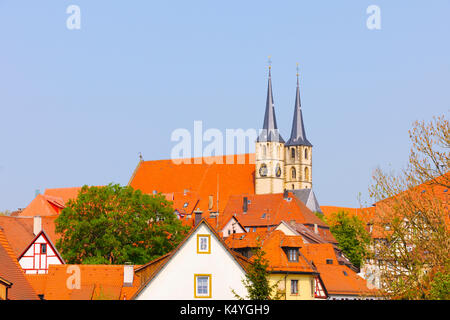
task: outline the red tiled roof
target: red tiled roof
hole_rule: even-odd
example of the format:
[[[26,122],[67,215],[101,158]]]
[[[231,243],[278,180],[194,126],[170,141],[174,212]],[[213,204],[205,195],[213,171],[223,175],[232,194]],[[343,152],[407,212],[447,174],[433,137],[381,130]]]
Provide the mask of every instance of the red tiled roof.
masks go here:
[[[313,262],[315,266],[320,273],[321,278],[329,294],[344,295],[369,295],[375,292],[367,287],[366,280],[357,275],[355,271],[344,265],[340,265],[332,244],[306,244],[301,250],[307,259]],[[332,264],[327,264],[327,260],[332,260]]]
[[[124,299],[126,294],[131,295],[137,290],[140,281],[138,276],[134,276],[133,287],[123,287],[123,279],[124,265],[75,265],[80,271],[80,288],[70,288],[67,284],[69,279],[74,273],[68,268],[74,265],[50,265],[46,279],[36,279],[32,280],[38,290],[43,291],[45,300],[115,300]],[[39,283],[39,281],[45,281],[45,283]],[[28,277],[34,278],[32,275]]]
[[[26,279],[22,270],[8,241],[5,236],[2,228],[0,226],[0,277],[12,283],[12,287],[8,289],[8,299],[15,300],[37,300],[38,298],[35,292],[30,284]]]
[[[61,198],[64,204],[66,204],[70,199],[74,199],[78,197],[78,194],[81,189],[81,187],[70,187],[66,188],[59,188],[47,189],[45,190],[44,195],[51,196],[59,198]]]
[[[50,216],[59,214],[64,207],[65,207],[63,199],[59,197],[56,197],[40,194],[35,197],[27,207],[22,211],[18,213],[18,216]]]
[[[233,249],[244,248],[254,248],[258,246],[258,242],[262,247],[262,249],[265,253],[265,257],[269,262],[269,267],[272,272],[291,272],[316,273],[316,271],[312,265],[308,262],[302,254],[300,254],[297,262],[290,262],[286,253],[282,248],[301,248],[304,244],[301,236],[295,236],[285,235],[281,230],[273,230],[271,231],[259,231],[242,234],[234,234],[227,238],[225,241],[229,247]]]
[[[20,254],[22,254],[26,247],[28,247],[35,237],[33,233],[33,217],[16,217],[0,216],[0,227],[2,227],[5,235],[9,242],[16,258],[18,258]],[[53,244],[61,237],[55,233],[55,224],[54,222],[57,216],[46,216],[41,218],[42,228],[48,236]]]
[[[254,173],[255,169],[254,154],[223,156],[184,159],[184,161],[190,161],[192,164],[176,164],[171,160],[141,161],[130,180],[129,185],[146,193],[151,194],[155,191],[162,193],[182,192],[185,190],[196,192],[200,198],[197,207],[204,212],[213,211],[217,211],[217,194],[219,198],[219,211],[222,212],[230,195],[238,193],[245,193],[254,194]],[[244,164],[237,164],[240,156],[245,158]],[[209,197],[213,196],[212,207],[209,211]],[[199,159],[204,163],[201,164],[194,163]],[[235,160],[232,165],[228,159],[231,159]]]

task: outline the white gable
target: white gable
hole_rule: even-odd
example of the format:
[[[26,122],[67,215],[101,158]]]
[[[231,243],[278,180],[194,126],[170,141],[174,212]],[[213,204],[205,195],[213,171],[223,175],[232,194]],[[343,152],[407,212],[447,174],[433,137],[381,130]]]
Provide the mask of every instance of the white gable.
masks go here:
[[[49,265],[54,264],[63,264],[58,254],[51,244],[44,235],[44,233],[40,233],[38,237],[34,240],[27,250],[22,254],[18,261],[25,273],[30,274],[46,274],[48,270]],[[45,251],[44,253],[43,248]]]
[[[292,236],[298,236],[299,234],[299,233],[290,227],[287,223],[283,221],[274,229],[282,231],[285,235]]]
[[[232,289],[241,296],[246,296],[247,292],[241,281],[245,278],[245,271],[229,252],[204,223],[202,223],[169,260],[166,264],[139,294],[136,298],[138,300],[150,300],[154,299],[171,300],[188,300],[195,299],[194,279],[195,275],[210,275],[211,279],[211,299],[235,299]],[[197,235],[210,235],[210,253],[197,253]]]
[[[227,223],[221,231],[223,235],[223,237],[227,237],[232,234],[235,233],[244,233],[247,231],[241,227],[241,226],[233,216]]]

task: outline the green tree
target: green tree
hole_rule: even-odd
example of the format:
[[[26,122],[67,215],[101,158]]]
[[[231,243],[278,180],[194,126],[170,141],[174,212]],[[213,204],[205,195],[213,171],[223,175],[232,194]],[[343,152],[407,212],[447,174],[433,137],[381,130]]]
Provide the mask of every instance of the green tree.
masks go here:
[[[264,257],[265,253],[259,242],[258,245],[253,251],[252,262],[247,269],[246,278],[242,280],[242,282],[246,288],[248,293],[247,299],[254,300],[280,300],[281,294],[278,290],[278,282],[270,286],[269,277],[269,261]],[[232,291],[236,298],[242,300],[245,298],[240,296],[233,290]]]
[[[367,253],[367,248],[370,243],[370,236],[366,229],[363,221],[355,215],[350,216],[348,212],[341,210],[331,215],[327,220],[327,222],[330,226],[330,231],[336,239],[339,247],[345,255],[355,267],[360,268]]]
[[[83,186],[77,198],[69,201],[55,222],[56,232],[61,234],[61,238],[55,244],[68,264],[122,264],[129,262],[136,264],[144,264],[172,250],[185,237],[188,228],[183,226],[174,213],[171,204],[160,194],[152,196],[143,193],[130,187],[110,184],[102,187],[93,187]]]

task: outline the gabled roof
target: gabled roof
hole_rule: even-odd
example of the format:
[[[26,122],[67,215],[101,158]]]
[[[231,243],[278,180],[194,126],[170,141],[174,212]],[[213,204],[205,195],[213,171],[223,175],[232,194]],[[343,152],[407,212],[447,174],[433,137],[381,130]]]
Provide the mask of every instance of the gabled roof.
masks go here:
[[[314,193],[312,189],[308,188],[306,189],[301,189],[291,190],[296,197],[300,200],[313,212],[322,212],[321,208]]]
[[[65,188],[54,188],[46,189],[43,195],[57,197],[62,199],[63,203],[66,204],[70,199],[74,199],[78,197],[78,194],[82,187],[69,187]]]
[[[48,195],[40,194],[36,196],[24,210],[18,213],[18,216],[50,216],[59,214],[64,207],[65,207],[65,203],[61,197],[50,196]]]
[[[16,258],[17,258],[24,252],[25,248],[31,244],[35,238],[33,231],[33,221],[34,217],[28,216],[18,216],[12,217],[4,216],[0,216],[0,227],[2,227],[5,235],[9,242],[12,248]],[[54,243],[61,237],[55,231],[55,224],[54,222],[57,216],[45,216],[41,218],[42,230],[45,230],[47,236],[52,243]]]
[[[243,226],[276,226],[282,221],[290,221],[294,220],[299,223],[312,225],[316,224],[323,227],[328,228],[328,226],[321,220],[299,200],[290,192],[288,192],[289,199],[284,199],[283,193],[277,194],[263,194],[259,195],[251,194],[246,194],[234,195],[230,197],[223,214],[235,214]],[[245,196],[248,200],[247,212],[243,213],[243,202]]]
[[[200,226],[204,224],[211,232],[215,237],[223,246],[230,254],[235,261],[240,265],[243,270],[246,270],[250,262],[249,260],[238,253],[234,252],[228,247],[226,243],[214,229],[206,220],[207,219],[202,219],[188,234],[180,244],[173,250],[167,254],[144,265],[136,269],[136,273],[144,273],[143,281],[141,283],[140,287],[133,296],[132,299],[135,299],[141,292],[151,281],[164,267],[172,258],[183,246],[187,241],[195,232]]]
[[[210,212],[217,212],[217,195],[219,199],[219,211],[222,212],[231,194],[240,193],[254,193],[255,154],[236,155],[222,156],[168,160],[144,161],[140,161],[128,185],[145,193],[151,194],[155,191],[159,193],[167,194],[174,193],[183,193],[187,190],[198,195],[199,199],[196,209],[198,208],[205,213]],[[212,207],[209,211],[209,201],[211,195],[212,197]]]
[[[265,257],[269,262],[269,267],[271,272],[291,272],[316,274],[317,272],[313,266],[309,262],[300,252],[299,257],[297,262],[292,262],[288,260],[288,256],[283,248],[300,248],[305,245],[300,236],[285,235],[281,230],[273,230],[271,231],[263,231],[251,232],[243,234],[234,234],[226,239],[225,241],[229,247],[234,249],[249,248],[256,248],[260,244],[265,253]]]
[[[8,291],[8,299],[15,300],[37,300],[38,298],[35,292],[30,284],[26,279],[22,270],[17,260],[13,251],[10,246],[8,241],[4,234],[2,227],[0,227],[0,277],[5,280],[12,284]]]
[[[313,262],[319,272],[323,282],[329,294],[342,295],[369,295],[375,292],[367,287],[366,280],[357,275],[357,273],[345,265],[340,265],[333,246],[330,244],[306,244],[301,250],[307,259]],[[332,260],[332,264],[327,264],[327,260]]]

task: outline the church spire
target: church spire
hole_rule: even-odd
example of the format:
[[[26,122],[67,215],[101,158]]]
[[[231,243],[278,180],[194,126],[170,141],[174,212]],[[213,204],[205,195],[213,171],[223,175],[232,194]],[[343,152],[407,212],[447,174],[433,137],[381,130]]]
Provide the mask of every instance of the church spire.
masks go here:
[[[283,143],[285,142],[279,133],[276,120],[272,90],[271,75],[271,62],[269,56],[269,66],[268,87],[266,105],[264,120],[262,131],[257,140],[257,142],[278,142]]]
[[[298,63],[297,65],[297,82],[296,95],[295,104],[294,115],[291,133],[290,139],[288,141],[284,146],[313,146],[306,137],[301,108],[299,82]]]

